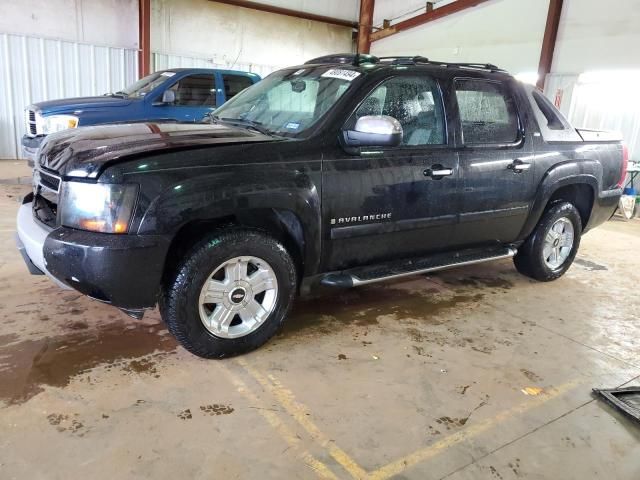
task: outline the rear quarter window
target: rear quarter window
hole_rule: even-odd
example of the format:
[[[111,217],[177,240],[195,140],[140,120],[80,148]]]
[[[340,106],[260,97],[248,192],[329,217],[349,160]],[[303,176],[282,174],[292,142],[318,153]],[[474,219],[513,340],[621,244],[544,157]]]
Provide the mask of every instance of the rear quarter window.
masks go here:
[[[550,142],[579,142],[583,140],[562,114],[542,93],[531,86],[525,86],[529,100],[541,134],[544,140]]]
[[[253,84],[252,80],[248,77],[243,75],[224,74],[222,75],[225,92],[226,99],[228,100],[235,96],[243,90],[249,87]]]

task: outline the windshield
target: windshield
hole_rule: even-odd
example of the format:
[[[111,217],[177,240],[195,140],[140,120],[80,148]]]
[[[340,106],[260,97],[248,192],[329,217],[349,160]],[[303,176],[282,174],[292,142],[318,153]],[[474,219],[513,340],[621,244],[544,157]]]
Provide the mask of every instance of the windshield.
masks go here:
[[[175,72],[167,71],[157,72],[142,78],[124,89],[116,93],[125,95],[130,98],[140,98],[142,97],[164,82],[175,74]]]
[[[255,126],[274,134],[294,136],[310,128],[330,109],[349,87],[354,79],[360,76],[360,72],[346,68],[330,68],[323,66],[278,71],[239,94],[214,112],[214,120],[234,122]]]

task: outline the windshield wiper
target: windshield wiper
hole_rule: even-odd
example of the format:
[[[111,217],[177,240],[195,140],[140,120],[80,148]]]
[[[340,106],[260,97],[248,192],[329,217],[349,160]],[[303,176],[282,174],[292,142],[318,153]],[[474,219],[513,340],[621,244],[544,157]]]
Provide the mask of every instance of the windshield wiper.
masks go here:
[[[271,131],[264,127],[262,123],[256,121],[245,119],[220,117],[216,116],[211,117],[213,123],[217,123],[219,121],[227,123],[238,126],[244,126],[252,129],[262,134],[270,136],[275,135]]]
[[[123,91],[119,91],[114,93],[110,93],[107,95],[114,97],[124,98],[128,98],[128,94]]]

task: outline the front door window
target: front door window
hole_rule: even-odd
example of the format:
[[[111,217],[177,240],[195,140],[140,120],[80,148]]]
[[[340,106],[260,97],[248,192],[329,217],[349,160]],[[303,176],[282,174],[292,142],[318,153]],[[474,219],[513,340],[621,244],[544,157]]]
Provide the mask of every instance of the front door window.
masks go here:
[[[408,146],[431,145],[441,145],[446,143],[445,134],[445,121],[440,92],[435,81],[427,77],[395,77],[381,84],[366,98],[355,113],[356,119],[366,115],[386,115],[396,118],[401,124],[403,128],[403,140],[402,145]]]

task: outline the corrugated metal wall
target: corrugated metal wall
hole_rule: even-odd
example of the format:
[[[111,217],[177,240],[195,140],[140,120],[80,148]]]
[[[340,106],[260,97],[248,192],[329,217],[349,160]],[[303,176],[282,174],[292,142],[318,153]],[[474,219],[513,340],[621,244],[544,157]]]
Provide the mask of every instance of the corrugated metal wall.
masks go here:
[[[0,67],[2,71],[0,78],[0,158],[17,158],[21,157],[20,140],[25,131],[23,109],[31,103],[60,98],[102,94],[120,89],[137,79],[137,50],[85,44],[59,40],[9,34],[0,34]]]
[[[92,95],[99,95],[121,89],[136,80],[138,75],[138,61],[137,50],[10,34],[0,34],[0,65],[2,69],[0,81],[0,158],[21,158],[21,138],[24,133],[24,108],[29,104],[46,100]],[[155,52],[151,55],[153,71],[169,68],[194,67],[235,69],[253,72],[265,77],[278,67],[256,64],[227,64],[215,63],[212,59]]]
[[[266,65],[242,63],[223,63],[215,62],[214,59],[156,52],[152,52],[152,70],[155,71],[171,68],[210,68],[229,69],[245,71],[255,73],[263,77],[280,68],[280,67]]]

